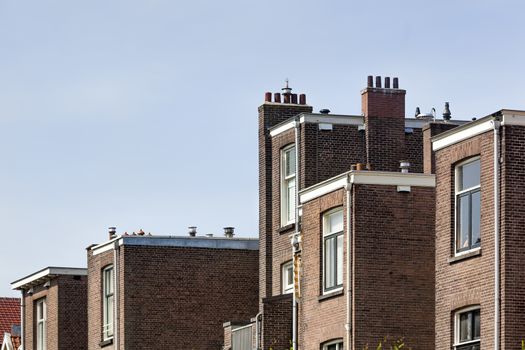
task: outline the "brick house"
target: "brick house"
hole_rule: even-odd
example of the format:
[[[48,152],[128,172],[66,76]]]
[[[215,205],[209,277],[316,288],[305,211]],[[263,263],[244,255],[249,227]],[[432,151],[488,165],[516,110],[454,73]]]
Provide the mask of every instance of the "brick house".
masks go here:
[[[525,111],[502,110],[493,114],[436,136],[432,140],[432,146],[435,153],[436,199],[436,349],[518,349],[525,336],[525,313],[523,309],[525,293],[522,283],[525,279],[525,261],[522,256],[525,246],[523,238],[525,190],[525,178],[523,156],[525,149]]]
[[[22,294],[22,307],[21,324],[22,344],[23,350],[57,350],[66,349],[85,350],[87,346],[87,270],[83,268],[57,267],[47,267],[11,283],[13,289],[20,290]]]
[[[435,161],[429,145],[431,137],[463,123],[446,121],[434,122],[433,116],[405,117],[405,90],[400,89],[395,77],[391,88],[389,78],[376,77],[376,85],[369,76],[367,86],[362,92],[362,115],[334,115],[325,110],[315,114],[306,103],[306,96],[293,94],[287,85],[281,93],[265,93],[265,103],[259,107],[259,230],[260,243],[259,314],[252,321],[255,335],[254,346],[263,349],[286,349],[292,344],[296,349],[339,350],[343,348],[359,349],[368,344],[372,345],[386,336],[403,337],[416,349],[434,349],[434,235],[435,179],[431,172],[424,174],[425,168],[431,168]]]
[[[116,235],[115,231],[110,231],[110,240],[87,248],[88,272],[88,350],[101,349],[220,349],[223,344],[223,323],[229,320],[245,320],[257,313],[258,277],[258,240],[249,238],[234,238],[231,231],[225,230],[225,237],[191,236],[167,236],[145,235],[142,231],[137,235]]]

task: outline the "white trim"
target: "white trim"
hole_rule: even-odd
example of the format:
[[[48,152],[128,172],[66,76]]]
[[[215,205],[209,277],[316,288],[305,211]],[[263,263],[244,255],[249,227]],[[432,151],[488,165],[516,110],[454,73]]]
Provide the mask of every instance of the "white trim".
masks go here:
[[[90,248],[91,251],[93,256],[109,251],[114,249],[114,245],[112,243],[120,239],[123,236],[118,236],[118,237],[111,239],[108,241]],[[121,241],[119,241],[119,245],[123,245]]]
[[[459,322],[459,318],[460,314],[466,313],[471,311],[480,310],[480,305],[473,305],[475,306],[471,306],[457,310],[454,314],[454,343],[453,345],[454,349],[459,346],[462,346],[467,345],[473,343],[480,343],[481,337],[480,338],[480,339],[473,340],[460,343],[459,340],[460,326]],[[480,330],[481,328],[481,311],[480,313]]]
[[[280,134],[286,131],[294,128],[295,124],[295,120],[293,120],[291,121],[286,123],[278,126],[270,131],[270,136],[272,136],[272,137]]]
[[[344,216],[343,207],[339,206],[324,213],[322,217],[322,243],[321,247],[322,263],[322,285],[323,295],[330,294],[342,290],[344,285]],[[326,280],[326,248],[326,239],[336,239],[336,249],[332,253],[336,258],[336,264],[333,266],[335,274],[331,277],[335,277],[334,283],[334,287],[327,289],[325,284]],[[332,232],[327,232],[328,222],[328,218],[334,214],[340,212],[342,216],[342,225],[341,230]],[[340,235],[342,237],[341,248],[343,251],[343,256],[341,262],[337,261],[338,249],[337,241]],[[340,262],[342,270],[340,276],[338,276],[339,268],[338,270],[339,264]],[[341,277],[341,285],[338,284],[338,277]]]
[[[501,125],[508,125],[525,126],[525,111],[517,111],[503,110],[502,113],[503,113],[502,118]]]
[[[480,119],[480,123],[472,122],[464,126],[461,126],[453,129],[449,132],[443,133],[443,136],[437,135],[432,141],[432,145],[433,151],[436,151],[454,144],[489,131],[493,130],[492,117]]]
[[[339,339],[331,341],[324,343],[322,343],[322,349],[325,350],[331,345],[339,345],[338,348],[338,350],[343,350],[344,348],[344,340],[342,339]]]
[[[15,281],[11,283],[11,289],[19,289],[24,287],[24,286],[37,281],[42,278],[48,277],[52,277],[58,275],[76,275],[87,276],[87,268],[57,267],[48,267],[43,269],[21,279]]]
[[[342,188],[349,183],[360,184],[381,185],[404,186],[427,187],[435,187],[436,182],[435,175],[431,174],[408,173],[394,172],[370,171],[350,171],[324,181],[300,191],[300,203],[302,204],[319,197]]]
[[[288,294],[293,293],[294,288],[293,277],[293,260],[289,260],[281,265],[281,270],[282,290],[282,294]],[[291,267],[292,269],[292,273],[291,271],[292,277],[292,282],[289,286],[287,280],[287,269]]]

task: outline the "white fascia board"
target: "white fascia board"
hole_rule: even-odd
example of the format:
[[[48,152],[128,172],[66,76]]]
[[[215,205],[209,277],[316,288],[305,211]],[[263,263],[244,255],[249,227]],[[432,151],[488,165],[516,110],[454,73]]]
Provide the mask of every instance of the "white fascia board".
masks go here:
[[[492,117],[488,118],[483,118],[482,122],[465,125],[465,127],[458,127],[453,129],[449,132],[444,133],[441,138],[439,134],[432,142],[433,151],[436,151],[454,144],[473,137],[481,134],[493,129],[493,118]]]
[[[426,187],[435,187],[435,175],[427,174],[406,173],[394,172],[364,171],[357,171],[355,172],[351,172],[349,182],[355,184],[382,185],[403,186]]]
[[[11,289],[19,289],[40,279],[46,277],[50,276],[65,275],[76,275],[87,276],[87,268],[57,267],[47,267],[35,273],[16,281],[11,283]]]
[[[501,125],[508,125],[525,126],[525,112],[523,111],[519,111],[503,110],[502,113],[502,118]]]
[[[301,191],[300,196],[300,204],[305,203],[311,200],[337,190],[344,187],[348,182],[348,173],[345,173],[317,184],[310,187]]]
[[[108,251],[114,249],[114,245],[113,243],[118,240],[119,240],[118,245],[122,245],[121,235],[117,237],[112,239],[104,243],[95,246],[89,249],[92,251],[92,255],[94,256]]]
[[[300,203],[303,204],[309,201],[345,187],[348,184],[357,184],[403,186],[426,187],[436,187],[435,175],[429,174],[404,173],[396,172],[364,171],[352,171],[347,173],[342,174],[300,191]]]
[[[430,120],[418,119],[417,119],[405,119],[405,127],[408,128],[424,128],[422,127],[430,122]]]
[[[295,124],[295,120],[292,120],[288,122],[278,126],[270,131],[270,136],[273,137],[282,133],[286,131],[294,128]]]
[[[358,126],[363,124],[364,120],[363,116],[337,115],[309,114],[301,114],[299,118],[299,123],[319,123],[339,125],[353,125]],[[295,127],[296,118],[292,118],[287,122],[283,123],[276,126],[270,130],[270,136],[273,137],[291,129]]]

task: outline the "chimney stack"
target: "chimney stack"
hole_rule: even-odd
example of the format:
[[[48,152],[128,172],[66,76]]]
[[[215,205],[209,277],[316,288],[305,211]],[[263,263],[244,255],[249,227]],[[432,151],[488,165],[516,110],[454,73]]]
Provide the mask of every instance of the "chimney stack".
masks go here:
[[[224,227],[224,236],[228,238],[233,238],[234,234],[234,227]]]
[[[273,103],[297,104],[302,105],[306,105],[306,94],[296,94],[292,93],[292,89],[289,85],[289,81],[287,80],[285,81],[286,85],[282,89],[281,93],[277,92],[273,93]],[[272,103],[272,92],[265,92],[264,99],[264,103]]]
[[[196,237],[197,231],[197,227],[195,226],[192,226],[188,227],[188,233],[190,237]]]

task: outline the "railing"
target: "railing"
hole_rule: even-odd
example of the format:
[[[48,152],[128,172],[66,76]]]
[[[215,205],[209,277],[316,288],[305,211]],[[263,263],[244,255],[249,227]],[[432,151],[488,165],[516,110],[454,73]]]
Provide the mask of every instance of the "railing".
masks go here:
[[[231,343],[232,345],[231,350],[253,350],[253,345],[252,341],[253,337],[253,324],[249,324],[249,325],[241,327],[236,328],[232,330]]]

